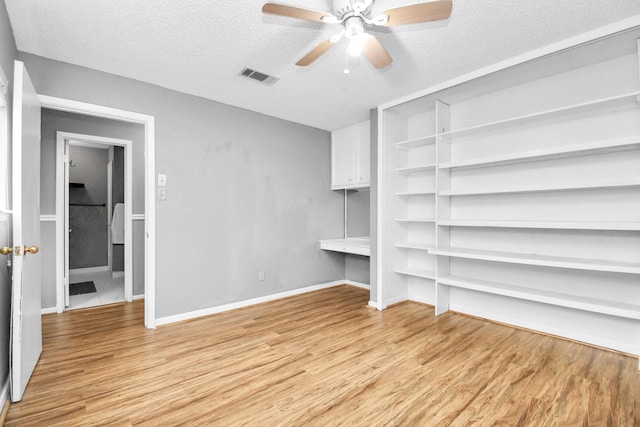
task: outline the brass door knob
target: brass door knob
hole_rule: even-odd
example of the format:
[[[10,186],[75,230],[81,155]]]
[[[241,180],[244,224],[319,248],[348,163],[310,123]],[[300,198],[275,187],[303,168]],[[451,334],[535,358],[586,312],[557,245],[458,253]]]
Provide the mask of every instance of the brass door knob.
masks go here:
[[[39,250],[40,249],[36,246],[24,246],[24,251],[22,252],[26,255],[27,253],[36,254]]]
[[[4,246],[0,248],[0,254],[5,255],[7,255],[13,252],[13,248]]]

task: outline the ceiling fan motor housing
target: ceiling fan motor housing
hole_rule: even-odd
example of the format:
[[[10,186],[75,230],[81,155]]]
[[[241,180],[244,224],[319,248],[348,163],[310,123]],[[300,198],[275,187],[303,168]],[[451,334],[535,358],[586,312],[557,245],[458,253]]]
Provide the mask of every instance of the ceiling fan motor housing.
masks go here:
[[[338,19],[342,19],[345,15],[350,14],[354,14],[358,12],[362,13],[371,5],[372,1],[370,0],[333,0],[333,10],[334,14]]]

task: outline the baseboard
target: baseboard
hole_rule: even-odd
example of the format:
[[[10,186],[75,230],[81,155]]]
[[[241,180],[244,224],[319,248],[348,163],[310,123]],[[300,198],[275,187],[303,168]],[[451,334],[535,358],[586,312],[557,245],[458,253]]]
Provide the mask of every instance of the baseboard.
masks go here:
[[[586,344],[619,351],[632,355],[636,355],[640,354],[640,349],[637,347],[616,342],[601,338],[551,327],[515,318],[509,316],[499,315],[483,310],[471,307],[451,304],[449,308],[452,311],[479,318],[501,323],[507,325],[512,325],[519,328],[523,328],[535,333],[540,333],[553,335],[562,338]]]
[[[49,308],[43,308],[41,309],[41,313],[42,315],[55,313],[59,312],[57,311],[57,307],[51,307]]]
[[[1,407],[0,420],[0,426],[3,426],[8,412],[10,402],[9,389],[9,376],[8,374],[0,391],[0,403]]]
[[[95,267],[91,267],[74,269],[70,269],[69,271],[69,275],[74,274],[86,274],[104,272],[109,271],[109,267],[107,266],[99,266]]]
[[[137,300],[144,299],[144,294],[139,294],[141,295],[133,295],[133,300]]]
[[[343,283],[349,285],[363,289],[368,290],[370,290],[370,288],[369,284],[348,280],[344,280]]]
[[[377,310],[378,310],[378,306],[377,302],[369,300],[371,301],[368,302],[368,306],[373,308]]]
[[[123,278],[125,276],[125,272],[123,271],[113,271],[112,273],[112,277],[113,279],[118,278]]]
[[[315,285],[260,297],[223,305],[208,308],[180,314],[158,318],[156,320],[156,326],[169,324],[228,311],[289,297],[342,285],[348,282],[344,280],[340,280],[333,282]]]

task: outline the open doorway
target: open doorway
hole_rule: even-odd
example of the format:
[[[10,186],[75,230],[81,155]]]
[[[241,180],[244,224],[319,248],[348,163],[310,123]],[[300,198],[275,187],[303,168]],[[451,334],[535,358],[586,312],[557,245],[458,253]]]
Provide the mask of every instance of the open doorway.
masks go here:
[[[66,309],[93,307],[132,299],[132,275],[127,273],[126,267],[132,264],[131,241],[126,247],[126,237],[130,236],[130,210],[126,209],[131,193],[131,172],[125,167],[131,163],[128,159],[132,142],[97,136],[73,134],[58,132],[58,165],[64,172],[64,181],[57,191],[65,202],[65,237],[63,290]]]

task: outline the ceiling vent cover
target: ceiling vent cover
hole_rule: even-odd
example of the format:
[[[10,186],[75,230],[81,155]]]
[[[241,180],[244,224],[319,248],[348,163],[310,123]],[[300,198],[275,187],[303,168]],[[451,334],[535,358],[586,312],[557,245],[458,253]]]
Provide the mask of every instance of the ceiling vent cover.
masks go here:
[[[265,74],[255,70],[246,67],[238,74],[240,75],[257,81],[263,84],[269,85],[273,84],[279,80],[279,78]]]

